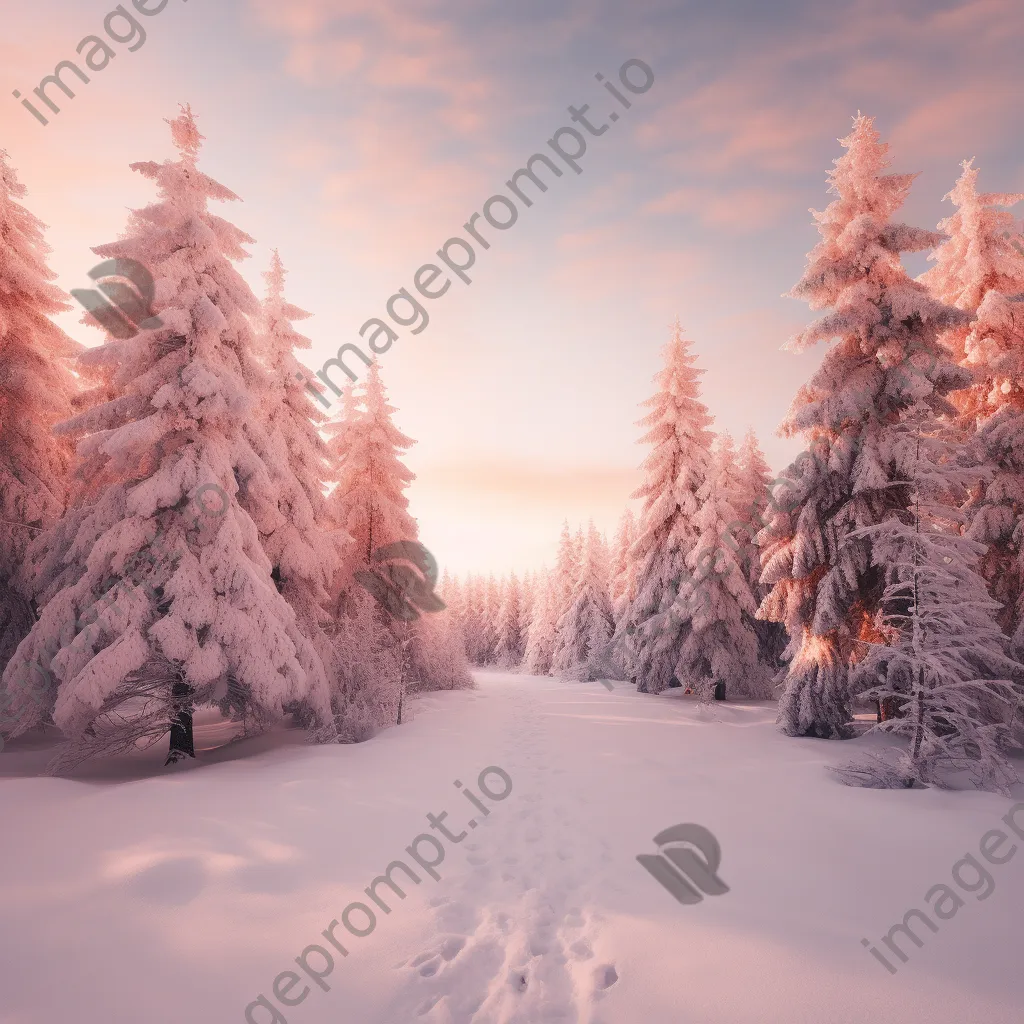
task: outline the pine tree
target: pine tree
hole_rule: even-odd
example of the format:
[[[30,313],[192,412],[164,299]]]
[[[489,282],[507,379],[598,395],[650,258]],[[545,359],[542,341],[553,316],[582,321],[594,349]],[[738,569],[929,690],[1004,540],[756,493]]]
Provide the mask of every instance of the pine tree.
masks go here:
[[[631,497],[644,500],[637,536],[629,557],[635,567],[636,593],[620,623],[616,637],[626,677],[642,692],[657,692],[671,683],[678,649],[664,642],[647,620],[663,621],[688,573],[685,563],[698,537],[695,519],[700,504],[696,494],[707,479],[712,441],[712,419],[700,397],[699,380],[704,371],[697,368],[690,341],[683,338],[678,322],[664,353],[665,365],[655,378],[659,391],[644,403],[651,411],[638,424],[649,428],[640,441],[654,446],[643,465],[647,480]]]
[[[312,642],[322,665],[331,666],[333,650],[329,639],[331,592],[340,569],[349,538],[331,522],[323,489],[330,474],[330,452],[318,429],[327,416],[313,404],[294,352],[312,346],[309,340],[294,330],[292,322],[312,315],[286,302],[284,295],[285,269],[275,249],[270,270],[264,275],[268,293],[262,308],[259,355],[269,374],[259,407],[260,415],[245,426],[251,442],[271,474],[262,487],[243,479],[242,506],[250,513],[259,531],[261,543],[272,564],[272,576],[278,588],[296,614],[299,628]],[[307,673],[316,674],[318,665],[302,663]]]
[[[882,571],[872,562],[870,537],[859,532],[909,505],[909,489],[898,481],[893,460],[893,429],[919,403],[940,414],[953,411],[944,395],[967,382],[964,374],[947,361],[936,339],[940,333],[964,319],[964,314],[932,298],[923,285],[907,277],[899,253],[931,248],[942,236],[889,220],[905,201],[915,174],[886,174],[887,151],[870,119],[859,115],[830,176],[831,190],[839,196],[823,213],[814,213],[822,239],[812,251],[803,277],[790,294],[818,309],[834,307],[788,343],[795,352],[821,341],[837,339],[808,385],[801,388],[781,429],[786,435],[805,434],[815,457],[803,457],[785,471],[791,495],[762,534],[762,581],[772,588],[758,614],[786,625],[791,638],[784,693],[779,708],[779,723],[788,735],[846,737],[851,716],[848,671],[859,640],[868,639],[883,590]],[[916,358],[931,364],[910,374],[907,364]]]
[[[559,643],[553,659],[552,672],[566,679],[591,680],[601,677],[604,673],[605,661],[614,626],[609,591],[607,549],[591,520],[577,573],[578,582],[570,606],[559,619],[558,630]]]
[[[332,475],[338,481],[328,497],[328,507],[334,522],[354,540],[348,576],[358,570],[369,570],[374,564],[374,551],[395,542],[416,540],[418,535],[416,521],[409,513],[405,490],[416,476],[401,462],[401,455],[416,443],[396,428],[391,417],[396,409],[388,404],[376,359],[369,368],[361,401],[355,389],[344,391],[340,422],[331,425],[329,447],[334,463]]]
[[[623,619],[630,604],[635,597],[635,583],[634,564],[630,557],[630,550],[636,538],[636,519],[631,509],[627,508],[620,519],[612,549],[610,573],[610,587],[613,612],[617,629]]]
[[[195,703],[232,700],[260,720],[280,715],[285,704],[303,701],[321,723],[329,716],[329,694],[323,673],[312,677],[302,666],[316,662],[287,602],[277,591],[253,521],[234,499],[241,478],[270,476],[242,426],[254,415],[253,396],[260,392],[264,374],[256,363],[250,319],[259,304],[230,262],[244,257],[248,235],[208,211],[207,201],[238,198],[195,166],[202,138],[188,107],[170,123],[178,161],[133,163],[132,168],[157,184],[160,201],[131,215],[124,240],[94,249],[102,257],[136,260],[152,273],[161,327],[91,349],[82,360],[106,368],[115,398],[72,419],[65,428],[80,438],[80,459],[100,461],[105,489],[80,514],[61,564],[46,563],[37,584],[43,613],[4,674],[4,684],[14,699],[18,733],[42,721],[46,710],[29,704],[30,665],[39,665],[53,678],[52,718],[73,743],[55,769],[94,753],[131,749],[140,741],[154,742],[171,728],[170,761],[192,753],[191,716]],[[54,548],[68,542],[66,529]]]
[[[551,603],[550,612],[554,633],[554,639],[550,672],[559,673],[559,666],[566,667],[572,663],[572,654],[565,651],[570,638],[561,629],[562,620],[571,607],[575,597],[580,575],[580,547],[578,537],[570,532],[568,522],[564,520],[559,542],[555,567],[552,574],[550,599]]]
[[[728,442],[731,458],[725,475],[729,480],[727,498],[737,514],[736,519],[727,525],[724,541],[734,552],[750,587],[756,587],[760,574],[759,556],[756,541],[757,534],[764,524],[764,515],[770,496],[769,486],[770,472],[754,433],[749,430],[738,454],[732,452],[731,437]]]
[[[1024,256],[1014,243],[1019,239],[1015,217],[1007,208],[1024,200],[1024,194],[977,193],[978,170],[971,161],[963,161],[961,175],[953,189],[943,198],[957,207],[954,213],[940,222],[937,229],[948,237],[928,256],[936,264],[918,279],[939,299],[971,314],[973,320],[958,324],[944,333],[942,340],[958,362],[974,371],[972,384],[951,396],[969,430],[974,428],[1013,402],[1012,394],[1024,391],[1022,340],[1024,336],[1020,298],[1024,297]]]
[[[467,642],[467,651],[470,661],[475,665],[484,665],[486,660],[485,581],[477,574],[470,574],[468,578],[466,596]]]
[[[68,469],[74,449],[66,437],[53,435],[53,426],[71,416],[77,385],[68,362],[81,348],[49,320],[49,316],[70,308],[61,291],[51,283],[56,276],[45,263],[50,250],[44,240],[44,226],[18,202],[28,191],[19,182],[5,152],[0,149],[0,674],[34,622],[31,581],[21,573],[30,541],[58,521],[66,509]]]
[[[953,327],[942,339],[973,376],[973,384],[952,396],[959,409],[961,429],[968,438],[976,430],[984,461],[997,470],[992,480],[975,488],[971,501],[968,536],[987,547],[980,566],[993,598],[1001,605],[997,621],[1014,642],[1015,656],[1024,654],[1024,393],[1024,254],[1020,252],[1015,218],[1006,208],[1024,200],[1024,194],[976,193],[977,169],[967,160],[955,188],[945,197],[955,205],[957,211],[938,225],[949,237],[930,256],[936,265],[920,278],[937,297],[973,315],[973,322]]]
[[[461,658],[459,634],[436,624],[422,624],[415,602],[396,618],[397,607],[379,600],[378,584],[405,607],[404,589],[396,584],[416,578],[422,587],[427,583],[422,565],[408,566],[419,543],[417,522],[410,514],[405,489],[415,477],[401,461],[401,454],[415,443],[395,427],[377,362],[370,365],[362,395],[350,390],[344,393],[340,421],[331,425],[329,446],[336,483],[327,500],[330,518],[354,540],[339,576],[342,588],[336,602],[338,627],[336,645],[364,652],[346,658],[347,667],[333,698],[339,724],[349,714],[372,719],[376,709],[398,721],[406,692],[469,685],[468,667]],[[377,625],[363,646],[364,623],[371,618]],[[389,723],[387,718],[377,718],[373,723],[378,727]],[[443,614],[425,607],[423,615]],[[383,561],[377,555],[392,551]],[[386,652],[378,662],[377,651]]]
[[[447,611],[443,618],[451,638],[450,649],[465,668],[469,668],[468,649],[466,639],[466,604],[465,589],[459,577],[449,575],[446,569],[438,588],[438,592],[446,606]]]
[[[536,602],[536,587],[534,573],[528,572],[523,576],[519,626],[522,648],[522,656],[520,660],[520,668],[526,655],[526,647],[530,633]]]
[[[759,544],[759,533],[770,520],[769,506],[772,499],[770,488],[771,473],[752,428],[746,434],[738,455],[737,482],[731,500],[738,514],[735,521],[727,525],[723,542],[736,553],[756,602],[759,607],[770,590],[761,582],[761,550]],[[781,669],[788,638],[783,624],[756,618],[753,627],[758,636],[762,662],[775,674]]]
[[[535,675],[550,675],[557,634],[558,608],[560,589],[556,584],[554,573],[542,568],[535,581],[535,594],[530,627],[525,650],[524,669],[527,673]]]
[[[721,439],[708,475],[697,495],[700,507],[694,521],[699,536],[686,561],[689,577],[683,584],[674,608],[683,628],[662,629],[652,640],[656,644],[673,635],[683,638],[672,673],[704,698],[724,699],[727,694],[763,699],[771,696],[769,667],[761,659],[759,637],[754,627],[757,605],[742,562],[722,540],[727,527],[737,516],[729,497],[739,491],[737,466],[730,438]]]
[[[990,599],[976,565],[986,548],[959,533],[964,518],[950,496],[963,495],[977,477],[977,468],[964,464],[963,452],[943,437],[944,428],[924,413],[902,421],[892,432],[893,461],[911,487],[910,509],[896,510],[881,523],[864,531],[872,540],[872,559],[886,579],[883,598],[876,616],[876,629],[886,642],[865,644],[870,650],[852,669],[851,684],[864,696],[900,709],[875,728],[909,740],[895,764],[884,757],[839,769],[842,779],[853,784],[878,786],[951,785],[955,773],[964,769],[977,784],[1009,794],[1009,787],[1017,778],[1005,755],[1009,740],[1007,721],[1024,694],[1024,666],[1006,655],[1007,641],[995,621],[996,602]]]
[[[507,670],[521,666],[524,654],[524,638],[521,631],[523,598],[521,585],[514,571],[503,583],[501,590],[501,598],[497,615],[495,663],[498,667]]]

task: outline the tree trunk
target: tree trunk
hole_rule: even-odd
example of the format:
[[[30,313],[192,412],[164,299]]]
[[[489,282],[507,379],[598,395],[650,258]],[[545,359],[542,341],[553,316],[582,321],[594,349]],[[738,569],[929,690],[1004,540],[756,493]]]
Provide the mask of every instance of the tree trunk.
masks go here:
[[[900,717],[903,717],[902,709],[907,699],[896,696],[889,696],[882,700],[880,706],[880,721],[885,721]]]
[[[719,701],[726,701],[726,686],[725,682],[717,682],[714,691],[714,700]]]
[[[172,695],[174,706],[179,709],[176,719],[171,724],[169,750],[165,766],[182,760],[185,756],[195,758],[193,727],[193,707],[190,699],[194,691],[187,683],[179,680],[173,684]]]
[[[918,760],[924,733],[924,669],[922,665],[919,669],[918,695],[917,697],[918,703],[912,754],[912,759],[916,766]]]

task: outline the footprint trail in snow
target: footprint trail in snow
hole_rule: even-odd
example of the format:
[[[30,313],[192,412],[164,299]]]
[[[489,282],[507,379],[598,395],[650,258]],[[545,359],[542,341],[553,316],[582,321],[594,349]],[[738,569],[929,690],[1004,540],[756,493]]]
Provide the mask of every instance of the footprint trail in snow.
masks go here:
[[[492,813],[460,843],[466,866],[451,878],[446,894],[434,899],[435,939],[427,948],[395,969],[403,976],[400,992],[388,1020],[446,1024],[610,1024],[599,1009],[602,994],[619,980],[614,964],[600,962],[595,952],[601,924],[589,896],[611,861],[606,840],[581,826],[572,807],[545,797],[551,772],[563,774],[569,769],[553,765],[543,721],[530,700],[516,699],[515,712],[499,764],[508,764],[514,788],[501,813]]]

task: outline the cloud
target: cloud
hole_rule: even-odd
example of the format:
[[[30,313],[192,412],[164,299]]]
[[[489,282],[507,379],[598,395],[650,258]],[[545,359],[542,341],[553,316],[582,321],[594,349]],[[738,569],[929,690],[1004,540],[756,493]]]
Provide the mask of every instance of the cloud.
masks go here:
[[[705,185],[679,187],[643,205],[642,212],[649,215],[660,214],[692,214],[704,226],[725,228],[738,233],[751,233],[776,224],[788,213],[792,213],[798,199],[786,191],[759,186],[720,188]]]

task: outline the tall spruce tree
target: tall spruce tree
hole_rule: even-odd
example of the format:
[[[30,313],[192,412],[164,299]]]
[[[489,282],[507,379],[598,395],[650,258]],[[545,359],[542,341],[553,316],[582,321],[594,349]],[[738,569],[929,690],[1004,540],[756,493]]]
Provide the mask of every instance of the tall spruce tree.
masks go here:
[[[778,718],[787,734],[837,738],[848,735],[851,712],[848,672],[858,653],[857,642],[873,635],[873,623],[884,589],[884,574],[872,558],[872,540],[862,531],[909,505],[910,494],[893,461],[893,430],[919,403],[939,414],[954,411],[944,395],[967,383],[967,376],[949,361],[937,340],[941,333],[967,316],[931,296],[925,286],[907,277],[899,254],[933,248],[943,236],[890,220],[905,201],[915,174],[887,174],[887,149],[869,117],[858,116],[830,175],[830,190],[839,196],[821,213],[814,213],[822,239],[810,254],[805,274],[789,295],[807,300],[812,309],[832,308],[787,344],[798,352],[816,343],[834,341],[810,382],[801,388],[781,429],[785,435],[803,434],[814,457],[802,457],[784,472],[790,492],[762,534],[762,581],[772,588],[758,612],[764,618],[785,624],[790,635],[789,662]],[[911,360],[920,372],[906,372]]]
[[[577,572],[578,582],[570,605],[558,622],[559,647],[553,660],[552,671],[566,679],[589,680],[600,678],[604,674],[604,659],[612,636],[614,625],[609,590],[607,547],[591,520]]]
[[[761,551],[758,541],[759,533],[770,520],[769,507],[772,500],[770,486],[772,482],[770,470],[759,445],[754,430],[749,429],[738,453],[737,485],[732,493],[731,500],[738,514],[737,519],[727,526],[723,542],[736,552],[757,605],[761,604],[769,590],[761,581]],[[758,636],[762,662],[777,674],[782,666],[787,643],[786,630],[781,623],[755,618],[753,626]]]
[[[326,501],[332,521],[353,539],[339,577],[343,585],[337,599],[337,642],[346,665],[333,698],[339,729],[346,716],[363,723],[365,731],[398,721],[406,692],[463,686],[470,682],[468,667],[461,656],[461,639],[457,632],[421,620],[426,616],[448,613],[416,604],[427,582],[422,564],[407,565],[411,551],[404,553],[395,546],[419,543],[417,522],[408,511],[409,501],[404,491],[415,475],[402,463],[401,454],[415,443],[395,426],[377,361],[371,363],[361,397],[355,390],[345,392],[340,421],[332,426],[329,445],[334,461],[332,475],[338,481]],[[394,601],[388,600],[377,584],[394,591],[396,580],[405,581],[418,572],[421,586],[405,594],[402,586]]]
[[[632,509],[627,508],[620,519],[612,548],[610,575],[610,591],[616,626],[617,629],[635,595],[635,567],[630,557],[630,550],[636,538],[637,523]]]
[[[524,658],[524,636],[522,630],[523,596],[522,585],[514,572],[502,581],[501,596],[497,614],[495,663],[499,668],[508,669],[518,668]]]
[[[677,322],[664,354],[665,367],[654,377],[659,390],[644,403],[651,411],[638,424],[649,429],[639,441],[654,446],[642,466],[647,479],[632,496],[644,502],[630,558],[635,568],[636,592],[615,634],[625,674],[641,692],[658,692],[672,683],[681,635],[665,636],[663,629],[678,628],[678,620],[665,617],[689,573],[685,563],[698,538],[695,520],[699,507],[698,492],[707,479],[713,442],[712,419],[700,397],[699,380],[704,371],[696,366],[696,359]],[[657,630],[648,622],[657,616]]]
[[[730,438],[721,439],[704,484],[696,495],[701,505],[693,522],[699,535],[685,562],[690,576],[683,584],[673,609],[684,627],[660,630],[662,638],[683,635],[672,674],[703,697],[723,699],[728,695],[761,698],[771,697],[770,672],[761,655],[758,633],[754,627],[757,605],[741,561],[723,540],[727,525],[737,517],[730,498],[739,490],[737,466]]]
[[[1024,194],[977,193],[978,170],[967,160],[956,186],[946,197],[957,210],[938,225],[949,237],[930,256],[936,265],[919,279],[939,298],[972,315],[974,319],[947,332],[943,339],[972,376],[971,386],[955,394],[963,434],[969,438],[975,431],[983,461],[995,469],[994,477],[975,488],[970,501],[968,536],[987,547],[980,566],[992,596],[1001,606],[998,615],[999,624],[1012,639],[1016,657],[1024,656],[1024,256],[1018,247],[1022,239],[1010,207],[1024,199]]]
[[[177,161],[133,163],[132,168],[156,184],[160,201],[131,214],[123,240],[94,249],[99,256],[138,261],[152,274],[161,326],[91,349],[82,360],[105,368],[112,398],[69,421],[66,430],[80,439],[80,459],[102,467],[103,491],[94,491],[52,548],[64,550],[59,564],[47,560],[37,584],[43,613],[4,674],[4,685],[14,698],[18,733],[42,721],[46,710],[29,702],[30,666],[39,666],[50,675],[52,719],[72,743],[53,765],[63,768],[90,754],[127,750],[171,732],[169,761],[193,754],[192,709],[198,702],[231,700],[262,721],[280,715],[285,705],[302,701],[319,722],[330,718],[329,691],[323,670],[307,671],[318,659],[297,625],[294,612],[273,584],[272,569],[252,519],[234,499],[242,479],[267,480],[270,474],[244,427],[265,384],[250,323],[260,305],[231,262],[244,258],[249,236],[208,210],[209,199],[235,200],[235,195],[197,169],[201,138],[190,108],[170,122]]]
[[[860,694],[897,710],[876,728],[908,740],[894,763],[887,755],[838,769],[845,782],[882,787],[951,786],[962,771],[978,785],[1008,794],[1017,777],[1007,758],[1011,713],[1024,696],[1024,666],[1007,655],[1008,642],[995,621],[996,602],[991,599],[976,568],[985,547],[960,534],[964,517],[957,505],[978,475],[966,449],[942,436],[948,432],[925,410],[893,427],[891,442],[893,462],[912,490],[910,508],[894,510],[883,522],[864,531],[872,540],[872,561],[884,575],[885,587],[875,626],[882,642],[864,643],[868,650],[852,669],[851,684]]]
[[[524,669],[528,674],[541,675],[550,675],[557,635],[558,609],[561,591],[554,572],[542,568],[535,578],[535,594],[525,652]]]
[[[69,438],[55,435],[52,427],[71,416],[77,387],[69,361],[81,348],[48,318],[69,308],[64,295],[52,282],[56,276],[46,265],[49,248],[44,241],[44,225],[18,201],[27,195],[4,151],[0,150],[0,674],[34,622],[32,584],[22,571],[31,540],[59,520],[66,508],[69,465],[74,451]],[[4,716],[0,716],[0,732],[5,728]]]
[[[294,351],[311,347],[310,340],[297,332],[291,324],[312,315],[285,301],[284,288],[286,271],[275,249],[270,270],[264,274],[268,289],[261,311],[258,353],[268,373],[256,416],[245,426],[251,440],[271,478],[255,488],[243,479],[240,501],[255,521],[262,545],[272,563],[272,579],[295,613],[300,630],[311,641],[323,668],[333,676],[333,649],[329,637],[331,596],[350,538],[332,522],[323,490],[330,475],[330,451],[319,430],[327,415],[314,405]],[[306,660],[302,667],[314,675],[319,666]]]

